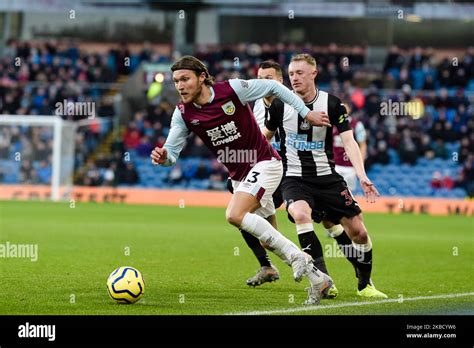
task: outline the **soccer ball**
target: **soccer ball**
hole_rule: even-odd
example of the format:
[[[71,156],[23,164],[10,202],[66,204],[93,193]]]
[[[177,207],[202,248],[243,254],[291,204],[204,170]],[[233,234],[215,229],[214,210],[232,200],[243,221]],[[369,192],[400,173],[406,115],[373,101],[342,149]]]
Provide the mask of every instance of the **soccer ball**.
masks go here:
[[[108,278],[107,285],[108,292],[111,298],[120,303],[126,303],[128,304],[136,302],[143,296],[145,288],[144,280],[142,275],[136,268],[125,266],[124,267],[120,267],[113,271]]]

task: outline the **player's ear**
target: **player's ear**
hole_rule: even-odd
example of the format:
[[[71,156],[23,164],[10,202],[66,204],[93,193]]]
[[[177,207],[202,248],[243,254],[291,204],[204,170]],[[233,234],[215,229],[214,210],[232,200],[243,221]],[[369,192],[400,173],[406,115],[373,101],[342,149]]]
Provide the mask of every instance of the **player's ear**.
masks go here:
[[[199,77],[199,81],[200,83],[204,83],[204,82],[206,78],[206,73],[204,72],[202,72]]]

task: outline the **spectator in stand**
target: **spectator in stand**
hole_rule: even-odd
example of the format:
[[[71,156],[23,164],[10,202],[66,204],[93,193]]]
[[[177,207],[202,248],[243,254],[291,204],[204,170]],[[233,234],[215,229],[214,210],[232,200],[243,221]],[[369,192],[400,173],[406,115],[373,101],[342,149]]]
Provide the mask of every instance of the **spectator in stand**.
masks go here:
[[[217,161],[218,160],[213,160],[212,163],[212,169],[209,178],[210,182],[209,187],[209,189],[214,190],[222,190],[226,189],[226,185],[228,176],[228,173],[223,164]]]
[[[140,133],[135,122],[130,122],[129,126],[125,133],[124,138],[124,143],[126,148],[129,149],[135,149],[139,146],[140,142]]]
[[[30,182],[32,178],[32,174],[33,168],[30,160],[23,160],[20,166],[20,170],[21,180],[22,183],[28,183]]]
[[[431,182],[431,187],[435,189],[443,188],[442,187],[442,176],[441,172],[437,170],[438,171],[433,172],[433,174]]]
[[[383,140],[382,140],[377,143],[377,148],[376,150],[373,154],[373,161],[376,163],[384,164],[385,165],[389,164],[390,160],[390,158],[387,149],[387,143]]]
[[[126,167],[127,168],[123,171],[122,176],[120,182],[121,183],[129,185],[134,185],[138,183],[139,182],[139,178],[138,173],[135,168],[132,162],[127,162]]]
[[[168,183],[172,185],[179,184],[183,179],[183,173],[180,164],[176,164],[171,170],[168,176],[167,181]]]
[[[418,155],[417,151],[417,147],[414,142],[409,129],[405,129],[403,132],[402,137],[399,148],[399,153],[401,161],[408,164],[413,165],[416,163]]]
[[[468,159],[470,154],[474,153],[474,142],[470,142],[469,138],[466,136],[461,139],[460,145],[460,149],[458,159],[460,163],[465,163]]]
[[[140,144],[136,147],[137,155],[141,157],[148,157],[153,149],[154,148],[148,136],[143,136],[140,140]]]
[[[405,63],[405,59],[401,53],[400,54],[400,49],[396,46],[394,45],[390,47],[389,52],[386,58],[385,63],[383,70],[383,72],[387,72],[391,69],[400,69],[403,64]]]
[[[435,154],[431,145],[431,140],[429,136],[430,135],[424,134],[421,138],[421,143],[419,149],[419,155],[424,157],[428,159],[430,159],[434,158]]]
[[[433,146],[434,157],[440,158],[443,159],[447,159],[448,157],[448,152],[444,142],[441,138],[438,138],[435,142]]]
[[[103,186],[116,186],[116,174],[117,166],[115,163],[111,163],[105,171],[104,173],[104,177]]]
[[[194,136],[194,140],[192,146],[187,145],[183,151],[181,157],[185,158],[186,157],[197,157],[208,158],[212,158],[213,156],[209,151],[200,138]]]
[[[474,157],[471,153],[467,159],[455,182],[455,186],[466,190],[467,194],[470,198],[474,198]]]
[[[194,176],[197,179],[201,179],[201,180],[210,178],[209,177],[210,173],[207,167],[207,165],[205,161],[201,161],[198,166],[198,167]]]

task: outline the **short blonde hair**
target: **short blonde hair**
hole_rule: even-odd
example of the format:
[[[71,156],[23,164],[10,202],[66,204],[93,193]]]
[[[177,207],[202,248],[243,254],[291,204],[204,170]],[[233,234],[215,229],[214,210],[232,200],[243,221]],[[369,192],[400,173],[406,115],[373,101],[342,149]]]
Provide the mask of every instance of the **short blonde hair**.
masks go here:
[[[290,63],[296,61],[304,61],[313,66],[317,69],[317,65],[316,61],[311,55],[306,53],[301,53],[303,54],[297,54],[293,56],[292,57]]]

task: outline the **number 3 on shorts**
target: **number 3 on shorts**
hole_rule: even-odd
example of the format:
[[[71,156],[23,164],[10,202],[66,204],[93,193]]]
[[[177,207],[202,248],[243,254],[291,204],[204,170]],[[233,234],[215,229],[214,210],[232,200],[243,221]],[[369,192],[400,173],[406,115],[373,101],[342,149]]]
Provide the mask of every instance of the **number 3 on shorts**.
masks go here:
[[[252,172],[251,175],[252,173],[252,177],[247,180],[247,182],[254,183],[258,182],[257,181],[257,176],[261,174],[258,172]]]

